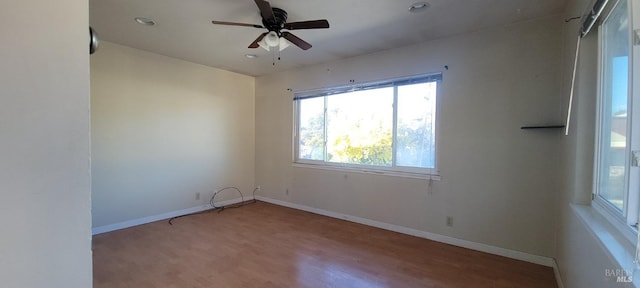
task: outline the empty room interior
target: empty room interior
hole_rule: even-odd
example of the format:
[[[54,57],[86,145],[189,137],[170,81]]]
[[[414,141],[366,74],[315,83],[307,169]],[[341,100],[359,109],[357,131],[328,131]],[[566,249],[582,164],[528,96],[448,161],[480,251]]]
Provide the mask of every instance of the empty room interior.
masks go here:
[[[224,0],[98,0],[28,1],[8,0],[0,13],[0,76],[0,185],[2,192],[0,215],[7,221],[0,242],[0,287],[640,287],[638,220],[640,209],[640,118],[632,112],[640,107],[640,51],[640,3],[636,0],[447,0],[412,1],[356,0],[350,1]]]

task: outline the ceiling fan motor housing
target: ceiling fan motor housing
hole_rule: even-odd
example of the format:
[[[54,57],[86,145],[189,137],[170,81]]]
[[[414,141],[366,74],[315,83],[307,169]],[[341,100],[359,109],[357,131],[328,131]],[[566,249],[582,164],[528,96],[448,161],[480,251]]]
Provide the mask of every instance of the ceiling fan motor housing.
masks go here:
[[[282,9],[274,7],[272,7],[273,12],[274,16],[274,21],[269,21],[263,18],[262,22],[264,26],[265,27],[270,31],[274,31],[278,33],[278,36],[280,36],[280,30],[284,28],[284,24],[285,24],[288,16],[287,12]]]

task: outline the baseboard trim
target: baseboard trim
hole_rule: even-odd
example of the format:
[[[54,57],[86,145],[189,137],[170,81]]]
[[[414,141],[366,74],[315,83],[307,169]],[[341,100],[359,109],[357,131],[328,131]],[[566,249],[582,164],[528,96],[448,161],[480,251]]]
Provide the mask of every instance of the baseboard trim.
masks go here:
[[[556,260],[555,259],[551,259],[553,260],[553,269],[558,288],[564,288],[564,287],[559,269],[559,267]]]
[[[439,242],[469,249],[523,261],[554,268],[555,262],[553,258],[546,257],[484,244],[460,239],[401,226],[363,218],[330,211],[298,204],[260,196],[255,196],[256,200],[313,213],[379,228]]]
[[[131,227],[167,219],[183,215],[200,212],[212,208],[209,204],[205,204],[207,205],[202,205],[185,209],[145,217],[112,224],[96,227],[92,228],[92,235],[95,235]],[[243,202],[241,198],[234,199],[218,202],[217,201],[216,206],[224,206],[238,203]],[[249,196],[244,198],[245,201],[249,200],[253,200],[253,196]]]

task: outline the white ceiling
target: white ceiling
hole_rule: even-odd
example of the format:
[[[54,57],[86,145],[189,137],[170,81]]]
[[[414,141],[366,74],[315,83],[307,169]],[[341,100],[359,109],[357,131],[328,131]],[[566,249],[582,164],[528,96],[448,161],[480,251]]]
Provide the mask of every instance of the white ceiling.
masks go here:
[[[288,22],[322,19],[327,19],[332,27],[328,29],[291,31],[297,36],[312,44],[314,48],[304,51],[293,45],[281,52],[281,60],[272,65],[272,54],[260,48],[250,49],[246,47],[260,34],[267,30],[245,27],[211,25],[212,20],[262,24],[258,9],[253,0],[90,0],[90,24],[99,35],[100,39],[168,56],[248,75],[257,76],[301,66],[330,61],[408,45],[494,26],[503,25],[548,15],[560,13],[565,5],[566,0],[430,0],[431,8],[421,13],[408,13],[409,6],[417,0],[270,0],[271,6],[281,8],[289,12]],[[143,26],[134,21],[134,17],[147,17],[158,23],[154,26]],[[249,60],[244,54],[256,54],[258,58]]]

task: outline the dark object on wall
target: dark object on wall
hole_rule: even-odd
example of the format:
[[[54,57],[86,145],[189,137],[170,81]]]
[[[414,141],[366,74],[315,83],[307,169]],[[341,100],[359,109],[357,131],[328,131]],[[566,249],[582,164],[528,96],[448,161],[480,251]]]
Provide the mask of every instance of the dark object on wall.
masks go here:
[[[557,124],[559,125],[537,125],[525,126],[521,126],[520,129],[524,130],[543,129],[558,129],[565,128],[565,125]]]
[[[92,54],[97,50],[99,45],[99,41],[97,33],[90,27],[89,30],[90,34],[89,32],[90,37],[89,50],[90,54]]]

